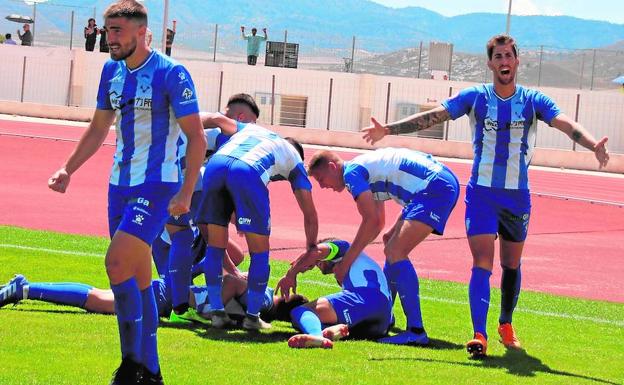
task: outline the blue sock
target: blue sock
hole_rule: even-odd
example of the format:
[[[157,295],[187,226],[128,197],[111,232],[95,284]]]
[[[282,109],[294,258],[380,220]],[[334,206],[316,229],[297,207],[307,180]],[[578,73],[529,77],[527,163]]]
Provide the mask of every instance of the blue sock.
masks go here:
[[[170,246],[169,244],[162,240],[161,236],[158,236],[154,241],[152,245],[152,255],[159,277],[163,278],[168,275],[169,256]]]
[[[407,329],[413,328],[422,329],[423,325],[419,295],[419,281],[415,269],[410,261],[406,259],[394,263],[388,266],[388,270],[391,281],[396,282],[396,286],[404,312],[407,318]]]
[[[478,267],[473,267],[469,287],[469,300],[474,333],[478,332],[482,334],[487,338],[486,323],[487,325],[487,316],[489,308],[490,296],[490,284],[489,280],[492,272]]]
[[[517,269],[510,269],[503,266],[503,269],[501,283],[501,313],[499,319],[499,324],[508,323],[512,323],[513,312],[517,304],[521,285],[521,271],[519,266]]]
[[[396,282],[392,281],[390,277],[389,270],[390,263],[386,260],[384,264],[383,271],[387,281],[390,291],[391,294],[392,304],[394,304],[396,297],[397,293],[397,289]]]
[[[265,291],[267,286],[270,273],[269,258],[269,251],[259,253],[250,253],[251,261],[248,276],[248,295],[247,314],[254,316],[258,316],[265,296]]]
[[[29,283],[28,298],[31,299],[44,301],[57,304],[74,306],[83,308],[87,300],[89,291],[94,287],[84,284],[83,283],[67,283]]]
[[[225,249],[213,247],[208,245],[206,249],[203,267],[210,305],[211,310],[223,310],[224,306],[222,300],[221,294],[223,278],[222,268]]]
[[[169,265],[168,270],[170,278],[172,303],[174,309],[183,304],[188,305],[189,297],[189,287],[191,283],[191,268],[193,261],[193,256],[191,252],[191,247],[194,239],[194,235],[191,228],[186,228],[173,234],[171,248],[169,254]]]
[[[299,306],[291,311],[291,318],[293,326],[299,330],[303,333],[312,335],[317,336],[322,336],[322,326],[321,322],[319,318],[314,312],[307,308],[303,306]]]
[[[141,338],[142,334],[142,310],[143,308],[141,294],[136,279],[133,277],[119,284],[111,286],[115,299],[115,309],[119,328],[122,358],[129,358],[139,364],[142,360]]]
[[[160,370],[159,365],[157,345],[158,311],[153,290],[151,286],[141,291],[143,317],[141,341],[142,343],[142,363],[148,370],[154,374],[158,373]]]

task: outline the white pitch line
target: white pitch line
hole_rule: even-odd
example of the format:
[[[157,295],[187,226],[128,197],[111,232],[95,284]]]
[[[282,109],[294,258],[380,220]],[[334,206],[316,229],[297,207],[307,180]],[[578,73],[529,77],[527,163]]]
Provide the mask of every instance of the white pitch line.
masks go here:
[[[593,317],[582,316],[578,315],[564,313],[546,312],[518,307],[516,311],[548,317],[570,319],[582,321],[587,321],[615,326],[624,328],[624,321],[616,321]],[[0,248],[11,248],[21,250],[55,253],[56,254],[80,256],[97,257],[103,257],[103,254],[71,251],[33,247],[9,244],[0,244]],[[468,302],[436,297],[421,295],[420,298],[425,300],[467,306]],[[317,286],[336,288],[337,285],[315,280],[302,280],[299,282],[319,285]]]
[[[7,244],[0,244],[0,248],[10,248],[14,249],[23,250],[43,252],[66,255],[82,256],[97,257],[102,257],[105,255],[102,253],[90,253],[64,250],[33,247],[19,245]]]
[[[624,321],[617,321],[593,317],[564,313],[548,312],[518,307],[515,311],[547,317],[569,319],[581,321],[586,321],[603,324],[612,325],[617,327],[624,328]],[[449,299],[429,296],[420,295],[421,299],[434,302],[439,302],[459,305],[468,306],[468,302]],[[312,280],[302,280],[299,282],[314,284],[324,287],[332,287],[336,289],[337,285],[331,284],[325,282]]]

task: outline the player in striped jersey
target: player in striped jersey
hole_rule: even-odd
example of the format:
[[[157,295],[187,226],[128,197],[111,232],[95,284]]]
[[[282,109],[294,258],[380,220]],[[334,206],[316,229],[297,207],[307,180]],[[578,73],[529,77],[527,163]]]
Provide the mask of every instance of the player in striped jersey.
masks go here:
[[[195,216],[202,194],[202,182],[198,180],[193,194],[190,212],[179,216],[171,216],[167,222],[166,230],[171,239],[171,246],[167,260],[169,264],[168,269],[172,297],[173,309],[171,316],[172,321],[182,320],[194,317],[195,310],[189,306],[188,297],[188,287],[191,281],[191,269],[193,258],[190,252],[195,235],[193,229],[194,225],[192,220]],[[227,141],[236,131],[236,126],[229,127],[225,124],[225,129],[216,127],[219,120],[231,116],[244,123],[255,122],[259,114],[259,110],[253,98],[246,94],[235,94],[230,97],[225,109],[225,114],[215,113],[202,113],[201,118],[207,143],[207,153],[213,153]],[[240,249],[233,240],[229,240],[224,265],[225,270],[230,274],[240,276],[240,272],[230,258],[232,249]],[[180,152],[182,155],[187,143],[183,134],[181,138],[183,144]],[[185,167],[185,156],[180,161],[183,171]]]
[[[423,324],[420,306],[418,276],[407,255],[431,233],[442,235],[447,220],[458,198],[459,188],[457,178],[449,169],[430,155],[408,149],[386,148],[358,156],[350,161],[343,161],[335,152],[324,150],[317,152],[311,159],[308,167],[309,173],[319,184],[321,188],[330,188],[338,192],[348,189],[355,201],[362,219],[356,235],[343,259],[333,270],[337,280],[341,282],[351,266],[366,246],[375,239],[384,227],[385,219],[384,202],[392,198],[404,208],[394,224],[383,236],[386,264],[384,271],[393,293],[398,292],[407,320],[407,331],[378,341],[385,343],[427,345],[429,340]]]
[[[291,313],[293,325],[302,333],[291,337],[288,341],[289,346],[295,348],[331,348],[335,341],[347,336],[364,339],[375,339],[386,335],[392,319],[392,300],[387,280],[380,266],[362,251],[351,265],[342,282],[342,292],[325,296],[294,309]],[[278,283],[276,292],[288,299],[297,289],[297,275],[317,266],[324,275],[334,273],[334,267],[342,260],[350,246],[346,241],[331,238],[321,240],[317,248],[306,251],[298,257]]]
[[[49,185],[54,191],[64,192],[73,173],[98,150],[108,133],[110,125],[116,120],[117,145],[109,185],[109,232],[112,239],[105,260],[108,275],[115,297],[121,344],[122,362],[112,379],[112,384],[162,384],[156,338],[158,319],[156,303],[151,286],[151,260],[150,245],[162,230],[169,215],[181,215],[189,211],[193,191],[204,156],[206,144],[199,115],[199,108],[192,79],[184,67],[146,45],[147,9],[135,0],[119,0],[108,7],[104,14],[111,59],[104,64],[97,99],[97,106],[90,125],[65,165],[50,178]],[[186,170],[183,182],[179,163],[178,144],[181,129],[187,137]]]
[[[382,125],[372,118],[373,125],[363,129],[365,140],[374,143],[390,133],[398,134],[418,131],[450,119],[456,119],[464,115],[469,116],[473,132],[474,159],[471,177],[466,189],[466,209],[465,222],[470,247],[473,257],[473,266],[469,289],[470,306],[473,324],[474,338],[467,343],[467,349],[472,356],[486,356],[487,344],[486,322],[490,298],[490,279],[493,263],[496,237],[500,235],[500,254],[502,270],[501,288],[502,296],[498,331],[505,347],[518,349],[521,345],[512,326],[512,315],[518,300],[521,280],[520,266],[522,252],[527,234],[531,208],[528,178],[528,169],[535,144],[537,121],[540,120],[568,135],[573,141],[594,152],[600,167],[606,166],[609,159],[606,136],[597,141],[583,126],[564,115],[550,98],[539,91],[526,88],[516,84],[516,73],[519,65],[518,52],[514,39],[505,35],[496,35],[487,42],[488,67],[493,72],[493,83],[466,88],[457,95],[443,102],[441,106],[387,125]]]
[[[269,278],[269,251],[270,217],[268,182],[273,181],[288,180],[304,217],[304,226],[306,238],[306,248],[316,247],[318,220],[311,193],[311,185],[303,164],[303,150],[300,144],[292,139],[283,139],[273,132],[255,124],[242,124],[232,117],[227,124],[237,126],[239,131],[214,154],[207,164],[203,179],[203,197],[196,220],[203,234],[208,236],[204,269],[213,313],[212,320],[213,327],[224,326],[230,322],[223,310],[223,305],[220,299],[223,254],[228,237],[228,225],[231,216],[235,211],[237,229],[245,234],[251,260],[248,276],[248,302],[247,315],[243,322],[243,328],[251,330],[270,327],[258,317],[261,299]]]

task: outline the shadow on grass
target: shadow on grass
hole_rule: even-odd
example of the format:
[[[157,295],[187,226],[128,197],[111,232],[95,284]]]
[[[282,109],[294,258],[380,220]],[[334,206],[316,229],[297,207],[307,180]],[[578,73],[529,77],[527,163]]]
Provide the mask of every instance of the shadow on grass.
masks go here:
[[[194,329],[195,333],[200,337],[217,341],[241,343],[254,343],[261,344],[285,342],[295,333],[282,330],[265,330],[261,332],[253,331],[248,331],[241,329],[214,329],[209,327],[200,328]]]
[[[494,369],[506,369],[508,374],[523,377],[534,377],[538,372],[573,378],[588,380],[606,384],[618,385],[618,383],[603,379],[554,369],[543,363],[540,359],[531,356],[524,350],[507,350],[503,356],[489,356],[482,359],[472,359],[468,362],[464,362],[441,360],[422,358],[401,357],[371,358],[370,361],[390,361],[395,360],[416,361],[436,363],[444,363],[454,365],[473,367],[480,367]]]

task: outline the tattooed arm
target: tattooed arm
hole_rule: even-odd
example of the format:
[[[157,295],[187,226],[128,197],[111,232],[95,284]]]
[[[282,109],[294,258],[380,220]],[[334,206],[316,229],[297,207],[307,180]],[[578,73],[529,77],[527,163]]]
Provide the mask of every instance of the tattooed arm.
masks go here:
[[[550,124],[570,137],[573,141],[594,152],[595,156],[599,163],[600,167],[606,166],[609,160],[609,154],[606,145],[608,139],[606,136],[598,141],[580,124],[574,121],[564,114],[560,114],[552,120]]]
[[[447,110],[443,106],[439,106],[431,110],[415,114],[403,119],[384,126],[378,122],[375,118],[371,118],[373,125],[362,129],[364,139],[369,143],[373,144],[381,139],[388,134],[401,134],[414,132],[422,130],[443,122],[449,120],[450,116]]]

